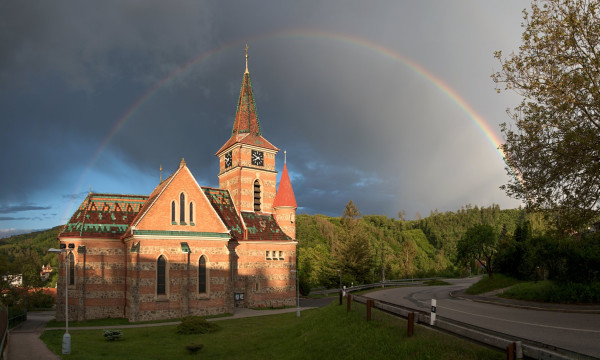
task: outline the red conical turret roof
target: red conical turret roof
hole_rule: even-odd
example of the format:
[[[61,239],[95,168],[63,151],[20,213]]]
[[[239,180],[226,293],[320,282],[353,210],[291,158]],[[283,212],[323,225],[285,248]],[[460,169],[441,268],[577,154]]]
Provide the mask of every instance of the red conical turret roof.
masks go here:
[[[277,191],[275,199],[273,203],[273,208],[282,207],[292,207],[297,208],[297,204],[296,201],[287,169],[287,165],[285,163],[283,168],[278,190]]]

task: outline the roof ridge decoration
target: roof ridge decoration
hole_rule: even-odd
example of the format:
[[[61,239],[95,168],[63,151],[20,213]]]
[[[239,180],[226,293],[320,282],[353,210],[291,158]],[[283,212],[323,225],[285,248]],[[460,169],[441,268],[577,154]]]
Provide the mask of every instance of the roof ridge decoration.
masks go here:
[[[262,136],[258,115],[254,98],[250,76],[248,69],[248,47],[247,44],[245,49],[246,53],[246,69],[244,74],[237,107],[234,124],[232,131],[232,137],[233,137],[239,134],[249,133],[256,136]]]

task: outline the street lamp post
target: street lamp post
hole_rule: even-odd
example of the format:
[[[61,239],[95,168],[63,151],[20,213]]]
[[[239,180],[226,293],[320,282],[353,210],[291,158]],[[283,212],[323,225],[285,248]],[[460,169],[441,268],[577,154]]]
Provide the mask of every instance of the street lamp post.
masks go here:
[[[66,331],[63,337],[62,348],[62,354],[70,354],[71,343],[71,339],[70,335],[68,331],[68,295],[69,273],[69,255],[70,251],[66,248],[62,248],[62,243],[60,249],[50,248],[47,252],[58,253],[65,253],[65,311],[66,327]]]
[[[297,317],[300,317],[300,313],[299,298],[299,280],[298,271],[296,270],[291,270],[291,272],[296,273],[296,291],[297,309],[296,313]]]

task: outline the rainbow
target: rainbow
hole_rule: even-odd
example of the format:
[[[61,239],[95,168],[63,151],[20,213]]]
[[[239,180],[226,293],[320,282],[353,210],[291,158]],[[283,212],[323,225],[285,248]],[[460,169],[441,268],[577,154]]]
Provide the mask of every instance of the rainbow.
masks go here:
[[[497,134],[482,117],[460,95],[441,79],[416,62],[400,53],[368,40],[358,37],[337,33],[305,29],[295,29],[293,30],[281,31],[254,36],[233,41],[199,55],[172,72],[149,89],[123,113],[93,155],[77,182],[74,194],[78,193],[82,186],[84,180],[99,157],[115,135],[128,120],[155,94],[163,87],[187,70],[219,53],[238,47],[242,48],[243,44],[253,43],[276,39],[291,38],[312,38],[329,40],[361,47],[398,61],[432,84],[462,109],[480,130],[486,138],[494,147],[499,157],[505,162],[505,155],[500,146],[502,142]],[[67,208],[66,217],[71,215],[72,202]]]

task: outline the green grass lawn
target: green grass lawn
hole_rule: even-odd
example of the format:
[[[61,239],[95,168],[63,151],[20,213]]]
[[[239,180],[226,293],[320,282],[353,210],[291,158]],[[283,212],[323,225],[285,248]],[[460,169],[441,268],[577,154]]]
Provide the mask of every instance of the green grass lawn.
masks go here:
[[[432,286],[440,286],[451,285],[451,284],[445,281],[438,279],[434,279],[423,282],[423,285]]]
[[[600,283],[585,284],[571,283],[561,284],[546,280],[537,282],[526,282],[520,283],[508,289],[498,296],[508,298],[532,301],[556,303],[589,303],[595,304],[600,303]]]
[[[71,332],[71,355],[62,355],[64,359],[274,359],[485,359],[504,359],[505,354],[466,341],[458,338],[419,326],[415,327],[415,337],[406,338],[406,321],[377,310],[373,311],[371,323],[365,320],[366,307],[354,302],[350,313],[346,313],[346,307],[333,304],[323,308],[304,311],[299,319],[294,313],[218,321],[222,329],[215,333],[199,335],[176,335],[175,326],[123,329],[123,340],[111,342],[104,340],[103,330],[76,330]],[[55,353],[60,354],[63,331],[44,331],[41,338]],[[185,346],[199,343],[205,345],[197,354],[189,354]]]
[[[519,280],[500,274],[494,274],[492,280],[486,275],[479,281],[471,286],[466,291],[467,294],[475,295],[484,293],[499,289],[507,288],[519,283]]]

